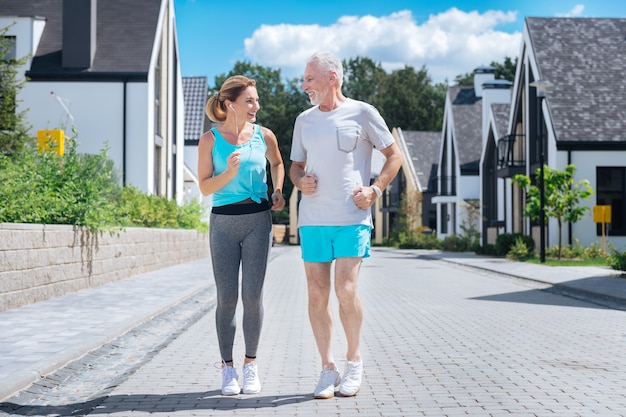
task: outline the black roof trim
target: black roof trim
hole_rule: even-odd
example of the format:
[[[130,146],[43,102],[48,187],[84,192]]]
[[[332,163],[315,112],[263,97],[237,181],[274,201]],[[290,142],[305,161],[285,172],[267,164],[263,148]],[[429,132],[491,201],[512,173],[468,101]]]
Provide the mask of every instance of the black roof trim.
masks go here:
[[[148,74],[144,72],[92,72],[70,73],[44,73],[27,71],[26,74],[30,81],[113,81],[143,81],[147,82],[148,78]]]
[[[605,151],[626,150],[626,141],[605,142],[589,141],[557,141],[557,150],[582,151]]]

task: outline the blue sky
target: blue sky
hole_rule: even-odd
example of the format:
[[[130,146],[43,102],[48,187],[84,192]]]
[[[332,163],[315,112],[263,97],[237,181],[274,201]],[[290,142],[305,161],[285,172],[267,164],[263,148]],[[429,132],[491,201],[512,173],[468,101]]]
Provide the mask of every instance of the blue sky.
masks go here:
[[[301,76],[305,59],[319,49],[331,50],[344,60],[358,56],[371,58],[388,71],[408,65],[419,68],[425,65],[434,82],[452,81],[456,75],[469,72],[477,67],[518,55],[525,17],[626,17],[626,1],[614,0],[533,0],[509,2],[486,0],[449,1],[445,0],[319,0],[308,2],[293,0],[260,1],[240,0],[175,0],[175,11],[183,76],[208,76],[209,85],[213,85],[215,76],[228,72],[238,60],[282,70],[283,77],[290,78]]]

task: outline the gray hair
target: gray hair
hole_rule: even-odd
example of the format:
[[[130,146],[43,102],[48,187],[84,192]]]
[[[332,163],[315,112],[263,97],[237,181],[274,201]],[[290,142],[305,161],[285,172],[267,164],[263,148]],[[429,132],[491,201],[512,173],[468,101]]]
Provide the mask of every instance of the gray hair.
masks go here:
[[[308,64],[316,60],[320,68],[329,72],[335,72],[337,75],[339,86],[340,88],[342,86],[344,74],[343,69],[342,63],[340,59],[330,52],[326,51],[320,51],[315,53],[307,60],[307,64]]]

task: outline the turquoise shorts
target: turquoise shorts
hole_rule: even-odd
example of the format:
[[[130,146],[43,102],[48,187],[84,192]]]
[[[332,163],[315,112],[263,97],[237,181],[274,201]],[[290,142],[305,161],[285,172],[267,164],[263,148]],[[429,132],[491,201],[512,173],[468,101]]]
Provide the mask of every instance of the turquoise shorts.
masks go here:
[[[304,262],[332,262],[335,258],[350,257],[357,257],[366,258],[370,256],[370,252],[371,226],[360,224],[359,225],[341,226],[303,226],[299,228],[300,242],[301,249]]]

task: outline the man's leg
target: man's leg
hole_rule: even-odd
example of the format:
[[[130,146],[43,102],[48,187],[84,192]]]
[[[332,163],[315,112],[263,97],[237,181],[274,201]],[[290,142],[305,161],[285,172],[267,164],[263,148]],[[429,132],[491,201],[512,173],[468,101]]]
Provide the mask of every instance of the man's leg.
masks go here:
[[[308,289],[308,303],[309,317],[312,329],[321,358],[323,368],[335,369],[332,346],[332,326],[333,322],[329,299],[331,283],[330,276],[331,266],[331,262],[304,262],[307,279]]]
[[[360,345],[361,331],[363,320],[363,308],[362,303],[357,291],[357,284],[361,263],[361,258],[357,257],[336,258],[335,273],[335,290],[339,304],[340,315],[347,341],[347,347],[346,358],[348,361],[361,362]]]
[[[334,360],[332,346],[332,314],[329,301],[331,284],[330,274],[331,268],[331,262],[323,262],[317,263],[305,262],[305,269],[307,277],[309,301],[309,317],[316,342],[322,361],[322,369],[316,386],[314,392],[314,398],[323,399],[333,398],[335,389],[339,384],[341,379]]]

